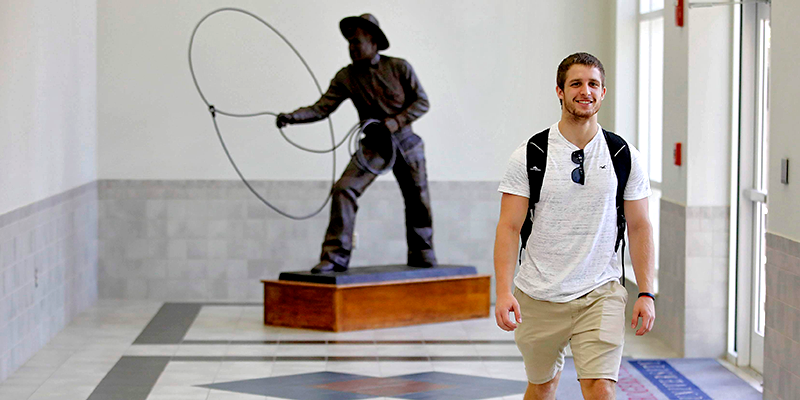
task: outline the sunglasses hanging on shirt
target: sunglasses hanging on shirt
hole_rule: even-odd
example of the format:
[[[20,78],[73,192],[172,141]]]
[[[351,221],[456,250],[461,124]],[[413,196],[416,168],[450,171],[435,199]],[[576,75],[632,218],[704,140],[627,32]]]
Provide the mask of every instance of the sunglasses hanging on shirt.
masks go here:
[[[585,185],[585,178],[583,162],[584,162],[584,152],[582,148],[573,152],[571,156],[572,162],[579,165],[572,171],[571,175],[572,181],[578,184]]]

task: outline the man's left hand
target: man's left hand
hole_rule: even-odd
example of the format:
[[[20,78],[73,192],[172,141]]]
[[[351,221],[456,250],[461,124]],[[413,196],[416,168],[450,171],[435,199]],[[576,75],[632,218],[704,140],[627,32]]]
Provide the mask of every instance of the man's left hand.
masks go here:
[[[652,330],[655,318],[655,313],[654,300],[646,296],[638,298],[634,306],[633,311],[631,326],[634,330],[637,327],[640,317],[642,321],[641,327],[636,331],[636,335],[639,336],[643,335]]]
[[[400,126],[394,118],[389,117],[389,118],[384,119],[383,124],[386,129],[390,134],[396,132]]]

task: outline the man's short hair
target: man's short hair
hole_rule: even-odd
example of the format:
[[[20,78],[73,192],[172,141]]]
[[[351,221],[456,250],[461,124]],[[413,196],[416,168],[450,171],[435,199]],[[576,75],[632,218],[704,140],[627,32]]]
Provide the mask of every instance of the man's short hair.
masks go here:
[[[578,52],[566,57],[559,65],[556,78],[558,87],[563,91],[566,79],[567,72],[572,65],[579,64],[598,68],[601,74],[601,84],[605,87],[605,72],[602,63],[594,56],[588,53],[582,52]]]

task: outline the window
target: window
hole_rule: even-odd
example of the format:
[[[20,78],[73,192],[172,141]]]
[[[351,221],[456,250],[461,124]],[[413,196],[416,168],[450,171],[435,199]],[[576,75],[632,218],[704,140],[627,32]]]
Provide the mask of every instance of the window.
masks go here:
[[[662,179],[662,135],[663,91],[663,59],[664,27],[663,0],[640,0],[639,28],[638,105],[638,147],[644,159],[652,181],[659,184]]]
[[[660,233],[660,207],[662,172],[663,88],[664,42],[664,0],[639,0],[638,27],[638,52],[637,119],[638,123],[637,146],[641,154],[643,163],[649,174],[653,193],[649,200],[649,216],[653,227],[654,253],[656,272],[653,289],[658,292],[659,239]],[[626,273],[633,273],[632,267]]]
[[[663,10],[664,6],[664,0],[640,0],[640,14],[644,14],[649,13],[655,11],[659,11]]]

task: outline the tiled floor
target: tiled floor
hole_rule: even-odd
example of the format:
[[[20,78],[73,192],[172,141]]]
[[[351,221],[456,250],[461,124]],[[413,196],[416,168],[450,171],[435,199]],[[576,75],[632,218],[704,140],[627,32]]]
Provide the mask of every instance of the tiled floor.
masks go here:
[[[518,388],[524,388],[526,378],[521,358],[513,341],[513,335],[497,328],[492,318],[389,329],[336,333],[263,326],[263,307],[258,304],[165,304],[154,302],[100,300],[94,308],[78,317],[50,343],[0,386],[0,400],[86,399],[165,400],[262,399],[296,398],[306,400],[319,399],[467,398],[462,394],[468,393],[476,399],[487,399],[481,391],[491,389],[495,399],[521,399]],[[637,337],[627,336],[624,356],[630,358],[672,358],[677,356],[651,336]],[[267,391],[278,382],[284,387],[293,380],[304,381],[302,397],[291,397],[280,391]],[[422,395],[424,388],[441,388],[437,393],[453,392],[452,397]],[[349,391],[353,380],[360,382],[356,391]],[[575,381],[562,379],[562,385],[578,385]],[[299,385],[292,393],[300,396]]]

